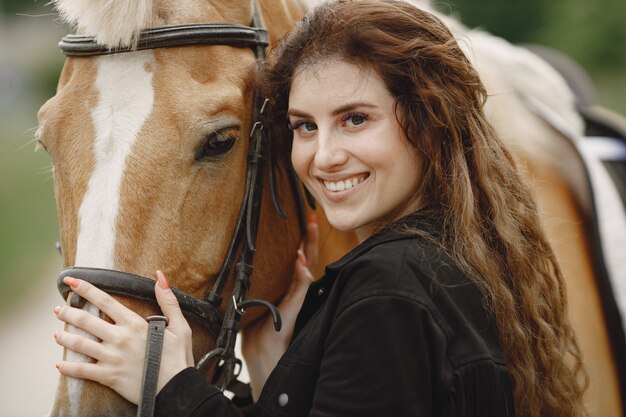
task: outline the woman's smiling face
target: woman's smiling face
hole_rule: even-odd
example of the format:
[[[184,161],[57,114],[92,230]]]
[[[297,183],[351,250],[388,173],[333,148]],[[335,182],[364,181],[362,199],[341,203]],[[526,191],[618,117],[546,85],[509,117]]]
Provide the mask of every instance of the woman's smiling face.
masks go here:
[[[419,163],[415,151],[405,138],[396,116],[396,100],[388,91],[382,79],[371,69],[365,69],[341,60],[329,60],[314,66],[301,68],[294,77],[289,96],[289,122],[293,130],[292,163],[298,175],[323,209],[331,225],[342,231],[356,231],[361,241],[372,234],[376,228],[409,213],[416,208],[417,202],[415,195],[419,174]]]

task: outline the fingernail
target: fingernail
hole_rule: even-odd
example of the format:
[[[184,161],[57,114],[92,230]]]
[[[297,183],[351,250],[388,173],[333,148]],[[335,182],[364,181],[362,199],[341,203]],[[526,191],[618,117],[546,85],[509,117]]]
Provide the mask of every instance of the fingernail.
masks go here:
[[[54,313],[58,315],[61,309],[61,306],[56,306],[54,309]]]
[[[65,283],[71,287],[72,288],[76,288],[78,285],[78,280],[74,278],[70,277],[65,277],[63,281]]]
[[[308,263],[305,255],[303,251],[302,250],[298,250],[297,253],[299,259],[305,267],[308,266]]]
[[[55,365],[56,369],[60,370],[60,363],[56,363]]]
[[[170,287],[169,283],[163,272],[159,270],[156,271],[157,277],[157,281],[160,287],[164,289],[166,289]]]
[[[53,336],[55,340],[57,339],[60,334],[60,332],[61,331],[58,330],[54,331]]]

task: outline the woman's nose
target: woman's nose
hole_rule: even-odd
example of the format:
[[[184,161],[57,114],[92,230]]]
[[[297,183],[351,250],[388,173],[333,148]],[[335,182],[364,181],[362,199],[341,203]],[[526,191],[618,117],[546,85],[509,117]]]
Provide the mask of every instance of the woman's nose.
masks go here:
[[[314,161],[315,165],[318,169],[328,171],[341,166],[347,162],[349,155],[343,144],[341,139],[331,132],[319,132],[318,135],[317,147]]]

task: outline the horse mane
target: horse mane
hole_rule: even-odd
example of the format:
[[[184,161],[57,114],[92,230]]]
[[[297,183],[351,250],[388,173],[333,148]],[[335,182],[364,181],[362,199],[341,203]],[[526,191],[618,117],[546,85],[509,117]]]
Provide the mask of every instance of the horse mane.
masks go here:
[[[573,92],[559,73],[539,56],[525,48],[513,44],[503,38],[494,35],[479,28],[470,28],[463,24],[460,18],[454,13],[445,13],[437,9],[430,0],[405,0],[416,6],[436,16],[445,23],[472,64],[499,68],[498,77],[507,84],[527,108],[534,112],[543,109],[551,109],[551,114],[559,120],[560,124],[568,126],[574,135],[582,135],[584,130],[583,122],[575,107],[575,98]],[[493,95],[507,92],[505,91],[492,91]]]
[[[140,31],[152,25],[153,13],[153,0],[125,0],[121,1],[111,0],[51,0],[55,8],[64,21],[76,27],[82,33],[96,37],[96,41],[107,48],[125,47],[135,45]]]

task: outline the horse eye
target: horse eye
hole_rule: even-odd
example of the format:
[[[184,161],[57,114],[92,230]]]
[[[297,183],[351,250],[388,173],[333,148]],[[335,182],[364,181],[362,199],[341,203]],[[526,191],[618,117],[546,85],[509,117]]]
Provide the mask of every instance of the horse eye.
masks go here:
[[[239,136],[239,129],[235,127],[229,127],[210,134],[198,149],[194,158],[198,161],[217,157],[224,154],[230,150],[238,138]]]
[[[44,142],[43,133],[43,126],[40,125],[35,132],[34,136],[35,142],[35,151],[39,151],[37,150],[42,149],[49,155],[50,155],[50,153],[47,147]]]
[[[35,151],[38,151],[39,149],[43,149],[45,152],[49,154],[49,152],[47,148],[43,142],[39,140],[36,140],[35,145]]]

